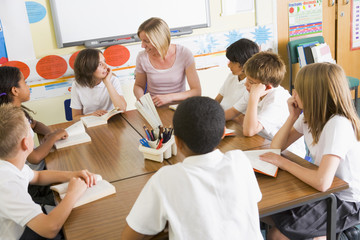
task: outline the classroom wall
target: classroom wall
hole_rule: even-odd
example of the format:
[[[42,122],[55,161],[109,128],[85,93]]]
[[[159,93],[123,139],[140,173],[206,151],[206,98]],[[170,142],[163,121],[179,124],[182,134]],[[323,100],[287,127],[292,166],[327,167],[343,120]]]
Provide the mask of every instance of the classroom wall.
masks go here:
[[[276,8],[276,2],[267,0],[256,0],[256,15],[250,12],[237,14],[229,16],[221,16],[221,0],[210,0],[210,6],[211,28],[195,29],[193,35],[225,31],[233,29],[237,29],[253,27],[259,25],[271,24],[276,23],[274,12]],[[84,48],[81,46],[58,49],[56,43],[50,7],[49,0],[33,0],[43,5],[46,9],[47,13],[44,19],[36,23],[30,24],[30,27],[33,40],[35,54],[38,59],[45,56],[53,54],[58,55],[65,55],[73,53]],[[43,122],[46,124],[53,124],[66,121],[65,116],[63,103],[65,99],[70,98],[70,95],[63,95],[65,96],[30,101],[24,104],[28,107],[36,112],[35,119]],[[225,65],[220,67],[212,68],[198,71],[204,96],[215,97],[229,71]],[[132,93],[133,82],[125,83],[124,90],[126,99],[128,103],[128,109],[134,109],[134,105],[135,99]],[[86,10],[85,5],[83,10]]]

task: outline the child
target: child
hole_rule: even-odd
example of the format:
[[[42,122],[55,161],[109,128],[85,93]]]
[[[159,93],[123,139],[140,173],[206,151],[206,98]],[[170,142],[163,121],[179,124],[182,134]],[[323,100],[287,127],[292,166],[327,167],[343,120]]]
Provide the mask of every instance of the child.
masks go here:
[[[301,136],[304,136],[315,164],[320,167],[316,169],[307,169],[278,155],[270,154],[262,155],[261,159],[274,164],[320,191],[325,191],[330,187],[335,176],[349,183],[349,188],[335,194],[337,202],[336,225],[336,233],[346,229],[360,222],[360,163],[359,159],[360,153],[360,122],[351,100],[351,96],[345,74],[340,66],[328,63],[314,63],[301,68],[295,80],[295,90],[293,96],[288,101],[290,115],[285,123],[272,140],[271,147],[284,149]],[[269,232],[269,239],[306,239],[326,235],[326,199],[318,202],[309,204],[271,216],[276,226]]]
[[[87,115],[101,116],[116,107],[123,111],[126,111],[126,102],[122,94],[121,85],[118,79],[114,77],[112,72],[105,62],[105,59],[101,51],[97,49],[85,49],[80,51],[76,58],[74,65],[75,79],[72,85],[71,94],[71,106],[73,119],[79,119],[84,116]]]
[[[25,163],[26,159],[33,150],[33,140],[29,123],[20,107],[15,107],[11,104],[4,104],[0,106],[0,177],[0,204],[1,208],[0,215],[0,239],[34,239],[41,236],[47,238],[54,238],[58,233],[71,211],[77,200],[82,196],[86,189],[96,183],[95,178],[93,174],[85,170],[77,172],[43,171],[32,171]],[[68,191],[64,199],[47,216],[43,213],[40,206],[33,202],[27,191],[28,184],[37,184],[46,185],[59,182],[70,181]]]
[[[31,132],[32,136],[36,133],[44,136],[43,140],[39,146],[32,151],[29,155],[27,159],[27,164],[34,170],[43,170],[45,167],[45,163],[43,159],[48,155],[54,144],[57,140],[66,138],[67,134],[64,129],[60,129],[55,131],[51,131],[47,126],[40,122],[33,119],[29,114],[30,110],[20,104],[27,101],[30,99],[30,88],[26,83],[23,75],[18,68],[14,67],[2,66],[4,67],[0,67],[0,105],[7,103],[11,103],[15,106],[22,107],[23,110],[31,126]]]
[[[262,239],[259,223],[259,216],[257,204],[261,198],[261,193],[250,162],[240,150],[230,151],[224,154],[216,148],[223,136],[225,122],[223,109],[216,101],[207,97],[193,97],[183,101],[176,109],[173,120],[175,139],[178,148],[186,157],[182,163],[163,167],[151,177],[139,196],[126,220],[127,224],[122,235],[122,239],[140,239],[145,235],[154,235],[162,231],[169,224],[169,239]]]
[[[247,61],[244,66],[244,70],[247,77],[245,84],[246,89],[249,93],[248,97],[243,97],[231,108],[225,111],[225,116],[226,120],[230,120],[238,116],[242,113],[245,113],[243,120],[243,134],[246,136],[251,136],[258,134],[270,140],[271,140],[276,133],[284,123],[289,114],[287,106],[287,100],[290,96],[287,90],[280,86],[280,84],[284,77],[286,70],[285,65],[281,59],[277,54],[269,52],[261,52],[256,54]],[[290,146],[289,150],[302,157],[304,157],[306,152],[303,139],[299,139],[294,145]]]
[[[226,56],[229,60],[228,66],[232,72],[228,76],[215,99],[222,107],[226,110],[230,108],[243,96],[248,94],[244,85],[246,81],[246,76],[243,67],[246,61],[250,58],[255,54],[259,52],[259,48],[257,44],[249,39],[243,38],[231,44],[226,50]]]

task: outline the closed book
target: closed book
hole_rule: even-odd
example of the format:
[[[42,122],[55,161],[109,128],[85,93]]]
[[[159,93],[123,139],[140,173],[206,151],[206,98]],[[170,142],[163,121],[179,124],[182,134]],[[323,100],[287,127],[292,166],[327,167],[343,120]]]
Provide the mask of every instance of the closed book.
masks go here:
[[[304,47],[304,51],[306,62],[306,64],[309,64],[314,63],[314,59],[312,53],[311,46],[306,46],[308,47]]]
[[[65,139],[56,141],[54,144],[57,149],[65,148],[66,147],[83,143],[88,142],[92,141],[91,140],[90,136],[86,133],[85,128],[82,122],[83,121],[79,121],[65,129],[69,136]]]
[[[268,152],[272,152],[277,154],[280,155],[281,150],[279,149],[263,149],[261,150],[252,150],[244,151],[244,154],[248,157],[253,168],[255,172],[261,173],[269,176],[276,177],[278,171],[278,167],[270,163],[264,161],[259,158],[259,156],[263,154]]]
[[[319,43],[318,41],[314,41],[312,42],[301,44],[300,43],[297,47],[298,55],[298,61],[300,65],[300,67],[302,67],[306,65],[307,64],[308,64],[307,60],[306,59],[305,52],[305,48],[311,46],[312,46]]]
[[[311,48],[314,59],[314,62],[318,63],[321,62],[325,62],[336,63],[334,59],[332,57],[330,47],[325,43],[317,45],[316,45]]]
[[[91,187],[87,188],[87,189],[83,195],[78,200],[75,204],[73,208],[74,208],[102,198],[116,193],[116,190],[114,186],[110,183],[103,179],[100,175],[96,175],[96,184]],[[63,199],[67,193],[68,186],[69,182],[65,182],[65,183],[54,185],[49,188],[52,190],[58,192],[61,199]]]

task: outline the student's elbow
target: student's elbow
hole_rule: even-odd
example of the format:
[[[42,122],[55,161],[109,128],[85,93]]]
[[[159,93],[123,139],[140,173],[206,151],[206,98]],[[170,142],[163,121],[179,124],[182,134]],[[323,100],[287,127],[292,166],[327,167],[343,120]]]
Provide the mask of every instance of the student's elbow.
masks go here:
[[[243,135],[249,137],[251,137],[257,134],[259,132],[248,128],[244,128],[243,131]]]
[[[32,153],[31,151],[31,154],[28,156],[27,161],[32,164],[39,164],[43,158],[41,153],[40,153],[38,149],[34,149]]]
[[[331,182],[329,181],[324,181],[320,179],[320,180],[316,185],[315,187],[314,185],[314,188],[321,192],[325,192],[331,187],[332,181]]]

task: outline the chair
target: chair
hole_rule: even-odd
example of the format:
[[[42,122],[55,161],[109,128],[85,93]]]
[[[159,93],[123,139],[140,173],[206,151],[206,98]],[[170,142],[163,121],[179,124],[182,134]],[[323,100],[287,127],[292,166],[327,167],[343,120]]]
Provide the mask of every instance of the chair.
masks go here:
[[[289,89],[291,95],[292,95],[293,85],[293,81],[292,77],[293,73],[292,69],[292,65],[298,63],[298,56],[297,47],[299,44],[303,44],[317,41],[317,42],[321,43],[325,43],[323,36],[316,36],[314,37],[300,39],[288,42],[287,46],[287,50],[289,62]],[[354,104],[357,109],[358,88],[359,84],[359,79],[352,77],[347,76],[348,81],[350,90],[355,90],[355,97]]]
[[[65,117],[67,121],[70,121],[74,120],[72,118],[72,111],[70,107],[71,99],[67,99],[64,101]]]

